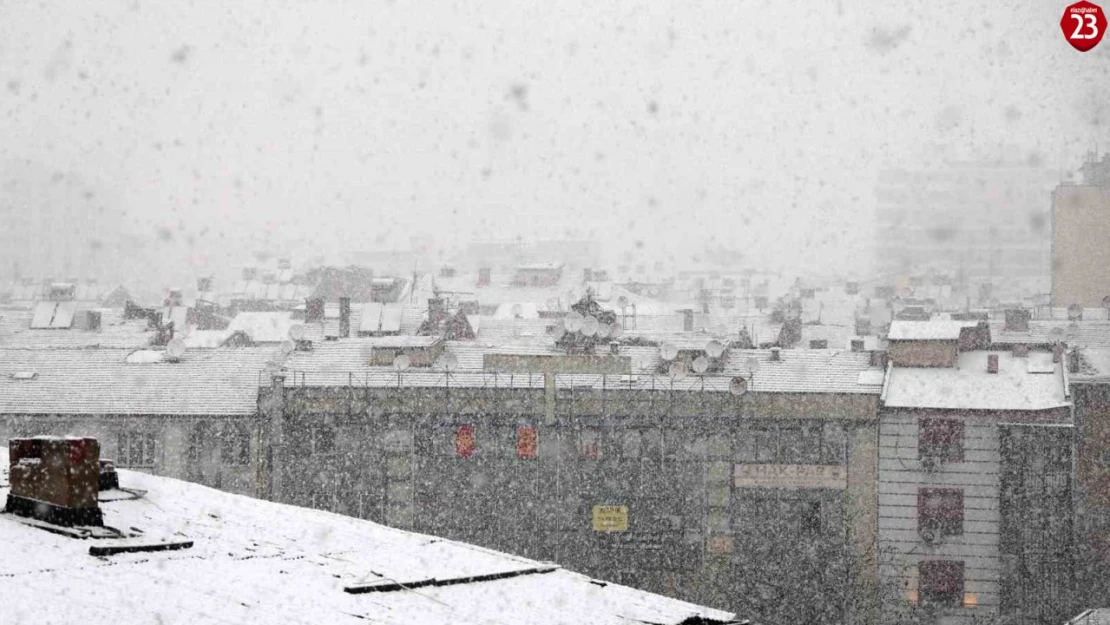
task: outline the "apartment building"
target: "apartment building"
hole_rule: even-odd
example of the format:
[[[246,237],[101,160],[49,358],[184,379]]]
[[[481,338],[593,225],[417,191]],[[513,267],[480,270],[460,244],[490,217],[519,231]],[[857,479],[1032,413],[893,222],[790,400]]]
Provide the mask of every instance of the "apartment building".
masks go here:
[[[982,619],[1004,618],[1019,623],[1053,623],[1067,619],[1073,587],[1071,466],[1074,436],[1067,376],[1062,350],[1030,351],[1026,345],[1004,350],[991,349],[988,327],[895,320],[891,327],[890,365],[881,399],[879,426],[878,535],[883,623],[923,617],[942,623],[970,623]]]

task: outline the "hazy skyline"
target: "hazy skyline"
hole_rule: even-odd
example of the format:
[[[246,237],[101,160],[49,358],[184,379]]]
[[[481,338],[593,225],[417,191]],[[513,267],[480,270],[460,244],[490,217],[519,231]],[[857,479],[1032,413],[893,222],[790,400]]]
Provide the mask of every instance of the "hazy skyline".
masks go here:
[[[945,160],[1003,159],[1071,171],[1094,144],[1110,148],[1110,43],[1082,55],[1065,43],[1058,24],[1066,3],[840,3],[801,8],[768,2],[520,3],[304,2],[180,2],[17,3],[0,1],[1,165],[6,175],[24,165],[74,174],[113,202],[133,231],[156,242],[168,229],[184,263],[223,262],[229,249],[253,250],[270,237],[322,250],[402,245],[413,235],[461,243],[470,238],[588,236],[625,245],[640,239],[650,254],[724,243],[771,260],[821,270],[868,270],[875,175],[883,168],[933,166]],[[1,200],[33,208],[39,200],[32,192]]]

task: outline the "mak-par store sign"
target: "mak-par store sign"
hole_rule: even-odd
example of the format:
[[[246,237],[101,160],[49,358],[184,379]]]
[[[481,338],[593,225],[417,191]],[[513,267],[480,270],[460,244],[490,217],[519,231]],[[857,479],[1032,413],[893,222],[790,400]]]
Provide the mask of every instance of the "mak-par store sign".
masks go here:
[[[740,488],[761,488],[822,489],[845,489],[847,484],[846,466],[840,465],[784,465],[762,464],[737,464],[734,468],[734,486]]]

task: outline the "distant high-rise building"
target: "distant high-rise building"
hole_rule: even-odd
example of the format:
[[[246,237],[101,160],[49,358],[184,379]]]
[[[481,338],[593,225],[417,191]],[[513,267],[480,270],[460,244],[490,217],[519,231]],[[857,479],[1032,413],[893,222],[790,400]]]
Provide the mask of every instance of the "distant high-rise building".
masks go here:
[[[880,174],[876,192],[876,237],[877,269],[890,273],[918,273],[930,270],[948,273],[974,281],[1019,281],[1027,292],[1047,292],[1049,283],[1050,245],[1049,211],[1051,190],[1060,180],[1057,172],[1024,164],[956,162],[940,170],[888,170]]]
[[[1110,154],[1104,154],[1100,162],[1093,153],[1081,170],[1081,184],[1063,184],[1057,187],[1052,197],[1052,303],[1057,306],[1078,305],[1084,307],[1098,307],[1110,302],[1110,203]]]

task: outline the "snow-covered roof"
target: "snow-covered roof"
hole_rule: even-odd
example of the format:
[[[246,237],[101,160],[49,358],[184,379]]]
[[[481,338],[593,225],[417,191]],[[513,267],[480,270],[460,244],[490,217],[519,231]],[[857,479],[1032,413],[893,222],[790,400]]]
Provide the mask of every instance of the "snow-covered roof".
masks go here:
[[[931,319],[927,321],[897,320],[892,321],[887,336],[887,340],[936,340],[955,341],[959,339],[961,330],[966,327],[975,327],[976,321],[959,321],[948,319]]]
[[[142,498],[100,502],[106,525],[126,530],[139,528],[143,538],[78,540],[25,525],[6,515],[0,516],[0,543],[5,547],[0,569],[6,596],[19,598],[4,605],[4,618],[16,623],[101,623],[340,624],[489,623],[638,625],[644,623],[676,625],[687,620],[729,622],[735,615],[614,584],[597,581],[554,565],[334,514],[239,496],[172,479],[119,470],[121,486],[148,491]],[[90,545],[157,542],[164,539],[191,540],[194,546],[183,550],[90,556]],[[0,450],[0,498],[7,496],[7,449]],[[376,593],[352,594],[345,589],[375,583],[387,585]]]
[[[1052,361],[1052,355],[1044,352],[1030,352],[1027,357],[1015,357],[1009,352],[970,351],[959,354],[958,367],[892,367],[883,393],[884,403],[887,407],[980,410],[1044,410],[1068,405],[1062,367]],[[999,372],[993,375],[987,371],[989,354],[998,356]],[[1038,373],[1033,371],[1051,371],[1051,373]]]
[[[1029,320],[1027,331],[1006,331],[1004,322],[991,322],[992,341],[1001,344],[1012,344],[1019,343],[1041,345],[1064,342],[1070,347],[1081,347],[1110,349],[1110,322],[1103,320],[1086,320],[1071,322],[1064,320]]]
[[[133,348],[147,345],[152,335],[146,319],[125,319],[122,310],[110,309],[91,309],[99,312],[101,316],[100,330],[85,330],[75,327],[60,329],[31,329],[33,310],[0,310],[0,348],[24,348],[28,349],[100,347]]]
[[[294,319],[290,311],[277,311],[275,312],[242,312],[232,319],[227,329],[231,333],[238,331],[245,332],[255,343],[279,343],[289,339],[289,331],[292,326],[302,324],[303,320]]]
[[[260,374],[270,361],[281,356],[275,347],[189,350],[176,362],[146,357],[151,350],[139,350],[139,356],[133,356],[135,350],[105,349],[0,350],[0,414],[199,415],[249,415],[256,412]],[[35,373],[34,379],[17,379],[12,375]]]
[[[877,376],[859,376],[864,371],[882,372],[870,364],[870,353],[844,350],[781,350],[779,360],[772,360],[771,350],[729,350],[724,371],[702,377],[692,374],[677,380],[659,373],[660,367],[659,347],[621,346],[619,355],[631,359],[632,375],[558,374],[555,382],[559,387],[586,386],[597,388],[621,388],[727,392],[733,376],[748,377],[748,360],[759,361],[759,369],[748,384],[751,392],[784,393],[880,394],[882,380]],[[412,367],[400,375],[390,366],[367,366],[371,344],[368,340],[350,340],[322,344],[307,352],[294,352],[284,364],[293,373],[286,377],[286,385],[327,386],[353,384],[374,387],[446,387],[544,388],[544,376],[539,373],[492,373],[481,370],[485,353],[560,356],[563,352],[541,345],[516,345],[491,348],[469,342],[447,342],[445,352],[432,367]],[[448,380],[444,365],[447,353],[455,354],[458,364]]]

